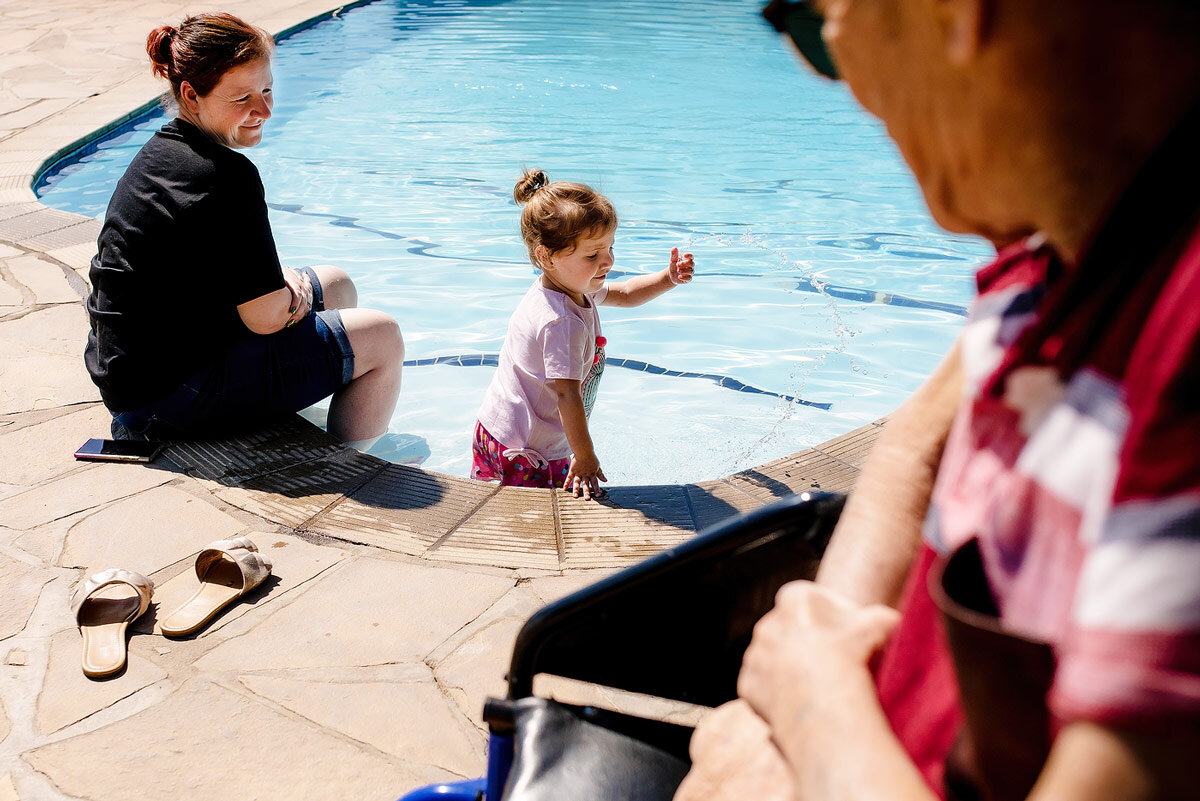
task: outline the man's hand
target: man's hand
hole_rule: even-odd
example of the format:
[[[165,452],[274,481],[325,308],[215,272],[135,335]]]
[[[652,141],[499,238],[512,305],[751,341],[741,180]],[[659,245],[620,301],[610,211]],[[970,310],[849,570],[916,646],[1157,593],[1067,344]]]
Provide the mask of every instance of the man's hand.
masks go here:
[[[851,694],[864,694],[874,700],[874,684],[867,666],[870,659],[883,645],[899,620],[899,612],[882,605],[861,606],[810,581],[795,581],[781,587],[774,608],[757,623],[738,678],[738,694],[773,727],[787,728],[794,720],[836,712],[837,700]]]
[[[691,740],[690,751],[693,761],[692,768],[675,795],[675,801],[794,801],[792,775],[771,737],[767,724],[741,700],[725,704],[709,713],[701,722]]]

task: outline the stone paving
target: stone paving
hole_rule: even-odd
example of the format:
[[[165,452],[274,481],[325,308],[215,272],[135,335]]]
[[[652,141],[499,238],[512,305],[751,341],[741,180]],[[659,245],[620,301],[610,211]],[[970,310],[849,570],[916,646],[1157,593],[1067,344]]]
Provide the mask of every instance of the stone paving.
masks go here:
[[[826,444],[724,479],[684,486],[616,487],[603,503],[587,503],[548,491],[496,487],[392,464],[346,449],[300,418],[250,437],[171,447],[151,466],[78,463],[70,455],[86,437],[107,435],[108,417],[81,363],[87,320],[81,303],[99,224],[39,205],[29,188],[41,166],[154,101],[162,87],[149,75],[142,48],[146,32],[193,9],[184,3],[131,0],[5,0],[0,11],[0,507],[0,799],[225,798],[391,799],[424,782],[482,774],[484,738],[479,712],[486,694],[500,694],[512,641],[522,622],[540,606],[728,517],[798,490],[849,490],[883,420]],[[196,635],[175,641],[156,633],[153,607],[132,629],[128,669],[108,681],[88,681],[79,669],[80,639],[66,602],[71,588],[91,571],[118,565],[153,577],[157,608],[169,609],[190,593],[194,555],[212,539],[249,535],[275,562],[274,576]],[[330,0],[226,0],[221,7],[278,33],[330,10]],[[551,692],[622,707],[635,703],[612,690],[548,682]],[[681,720],[691,712],[660,703],[651,713]]]

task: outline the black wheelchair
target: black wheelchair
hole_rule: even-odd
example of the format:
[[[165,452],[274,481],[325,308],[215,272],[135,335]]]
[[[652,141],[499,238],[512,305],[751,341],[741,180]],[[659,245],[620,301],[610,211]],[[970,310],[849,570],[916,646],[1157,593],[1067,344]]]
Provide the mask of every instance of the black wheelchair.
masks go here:
[[[691,765],[687,750],[693,728],[595,707],[566,704],[533,695],[534,676],[546,674],[711,708],[735,698],[737,675],[755,622],[773,606],[777,591],[786,582],[813,577],[845,501],[843,495],[803,493],[712,526],[694,538],[544,607],[528,620],[517,637],[507,678],[507,698],[486,700],[483,717],[490,730],[486,776],[476,780],[428,786],[403,795],[399,801],[610,801],[669,801]]]

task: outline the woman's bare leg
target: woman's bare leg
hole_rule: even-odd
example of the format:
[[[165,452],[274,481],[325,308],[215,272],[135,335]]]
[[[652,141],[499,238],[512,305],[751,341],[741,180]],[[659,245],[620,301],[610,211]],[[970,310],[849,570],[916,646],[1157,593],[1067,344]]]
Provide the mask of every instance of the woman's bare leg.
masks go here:
[[[400,392],[404,345],[399,326],[389,314],[369,309],[344,308],[341,314],[354,355],[354,373],[350,383],[334,395],[330,404],[327,427],[330,434],[345,442],[359,442],[377,438],[386,432]]]
[[[317,275],[322,287],[325,309],[345,309],[356,308],[358,303],[358,297],[356,288],[350,276],[342,269],[332,265],[316,265],[311,268]]]

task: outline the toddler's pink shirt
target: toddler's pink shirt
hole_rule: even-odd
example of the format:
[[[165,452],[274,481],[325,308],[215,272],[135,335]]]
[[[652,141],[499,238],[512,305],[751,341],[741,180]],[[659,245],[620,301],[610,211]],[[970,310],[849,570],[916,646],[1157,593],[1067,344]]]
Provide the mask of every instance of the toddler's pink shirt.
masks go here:
[[[563,293],[545,288],[538,279],[529,289],[510,319],[498,366],[478,414],[478,420],[490,434],[508,449],[533,450],[546,460],[566,458],[572,454],[558,412],[557,396],[549,381],[558,378],[584,381],[592,365],[600,329],[597,307],[607,295],[608,285],[585,297],[590,307],[582,309]]]

